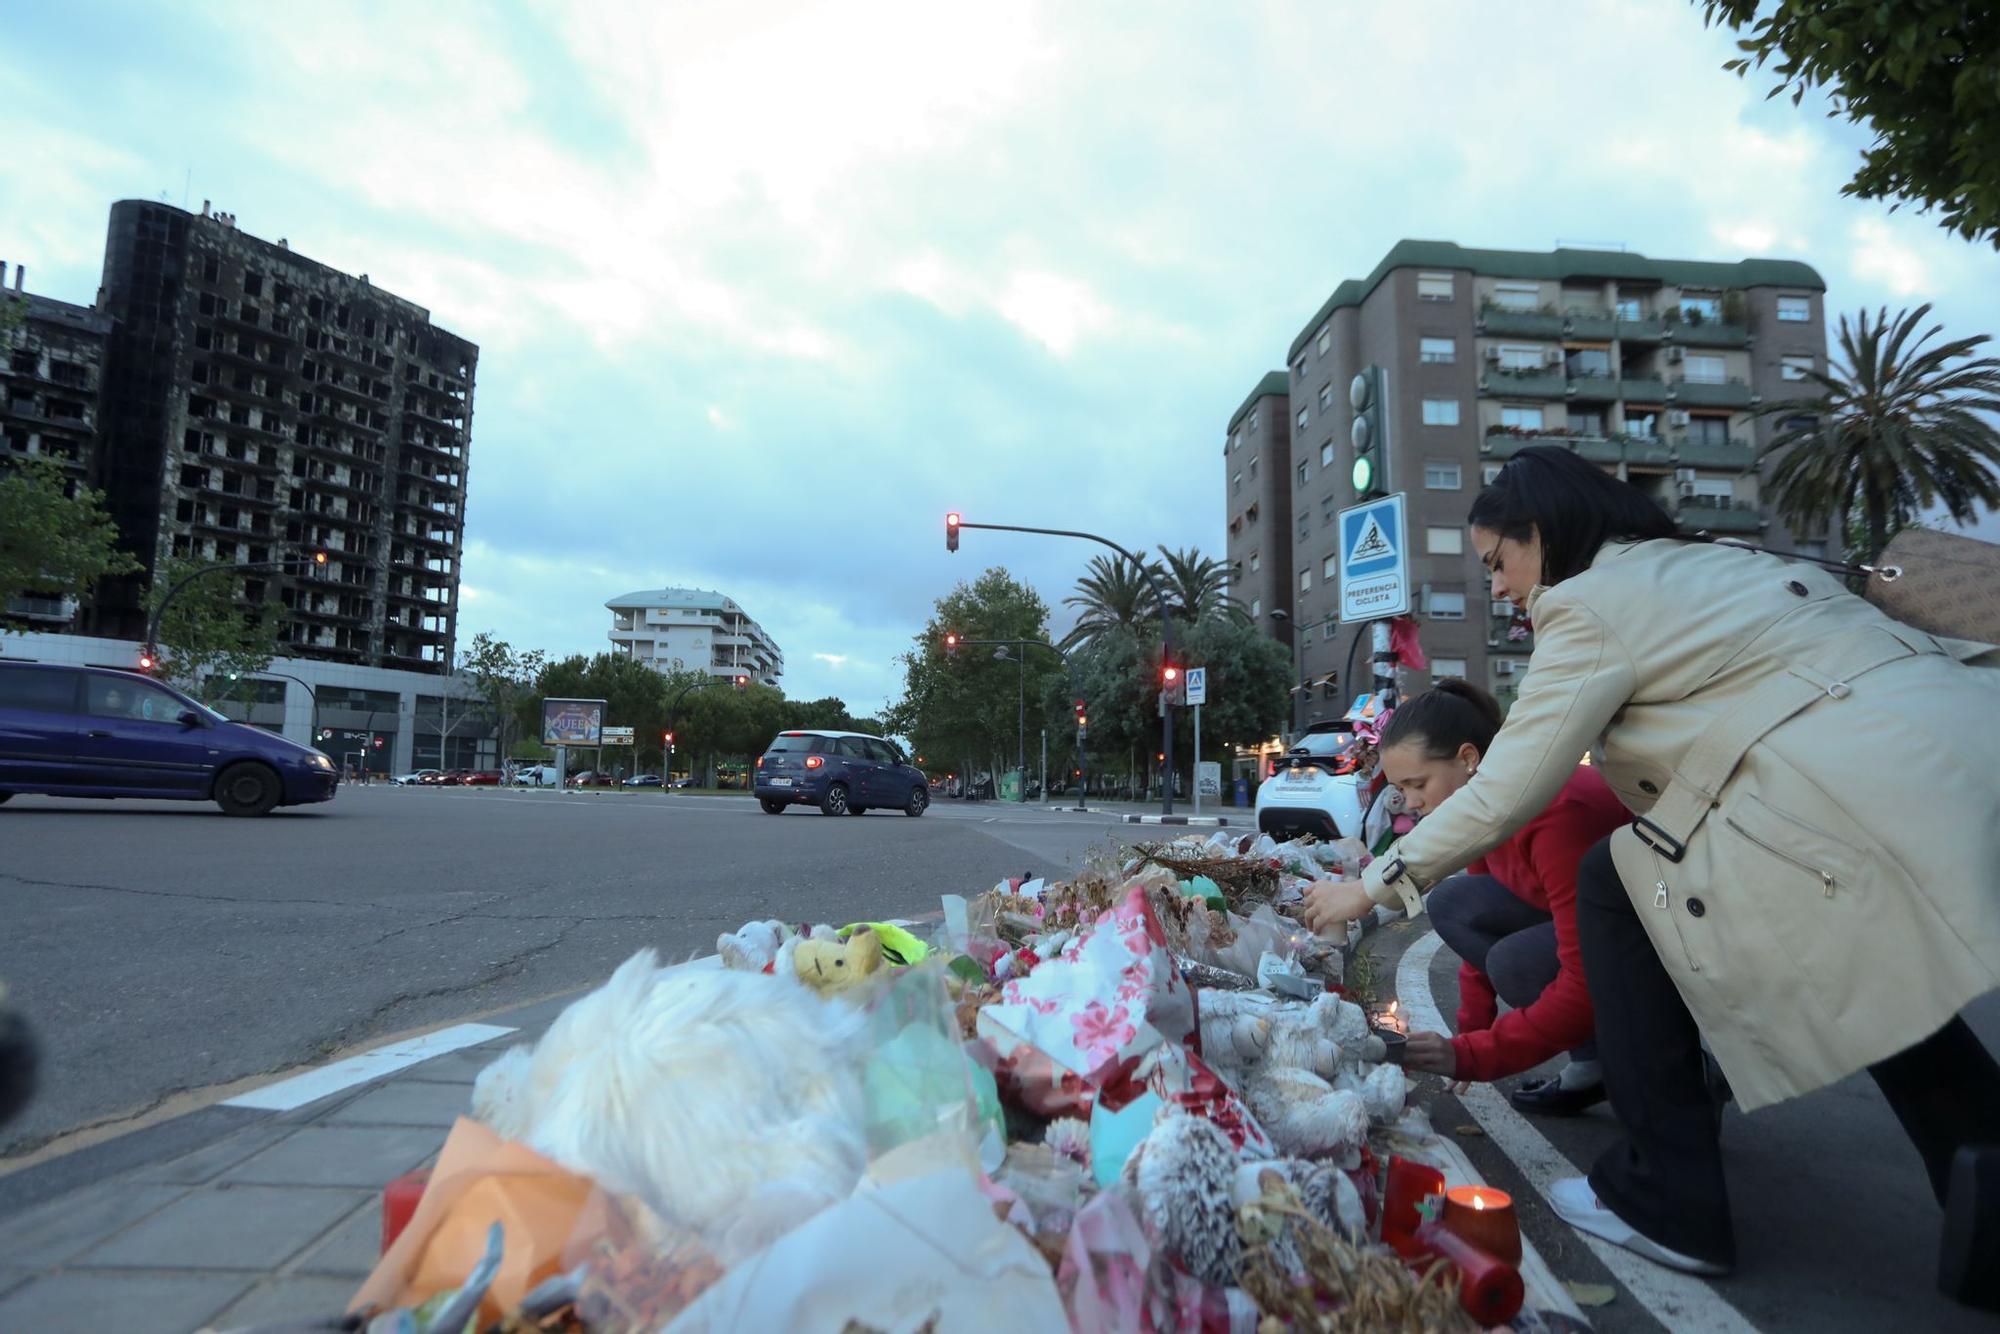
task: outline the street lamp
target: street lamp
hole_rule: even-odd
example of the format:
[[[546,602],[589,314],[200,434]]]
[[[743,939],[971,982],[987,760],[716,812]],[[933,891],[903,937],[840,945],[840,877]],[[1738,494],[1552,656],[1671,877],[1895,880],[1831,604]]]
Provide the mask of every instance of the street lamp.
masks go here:
[[[1297,662],[1299,684],[1291,689],[1292,703],[1292,721],[1295,735],[1299,727],[1298,716],[1298,705],[1302,694],[1309,690],[1306,677],[1303,646],[1299,640],[1304,628],[1293,625],[1291,614],[1282,609],[1275,609],[1268,613],[1269,619],[1283,631],[1289,627],[1291,631],[1292,650]]]
[[[267,676],[280,677],[300,685],[307,693],[311,702],[312,724],[312,736],[316,749],[319,738],[319,709],[316,692],[309,683],[294,675],[266,668],[261,672],[253,674],[253,679],[258,676]],[[228,675],[230,680],[234,681],[240,679],[241,674],[231,671]]]

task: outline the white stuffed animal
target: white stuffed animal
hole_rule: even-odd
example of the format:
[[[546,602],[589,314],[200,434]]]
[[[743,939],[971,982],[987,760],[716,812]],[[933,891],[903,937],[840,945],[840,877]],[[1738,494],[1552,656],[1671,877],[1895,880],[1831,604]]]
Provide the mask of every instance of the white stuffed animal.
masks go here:
[[[1284,1153],[1353,1163],[1365,1141],[1370,1121],[1389,1122],[1402,1110],[1401,1069],[1388,1065],[1386,1077],[1364,1064],[1382,1058],[1382,1043],[1371,1034],[1364,1010],[1330,992],[1307,1003],[1285,1001],[1266,993],[1202,990],[1199,997],[1204,1055],[1216,1068],[1232,1077],[1274,1145]]]
[[[624,963],[604,986],[565,1009],[534,1049],[516,1046],[479,1074],[473,1093],[473,1114],[497,1131],[618,1192],[637,1193],[660,1217],[702,1233],[726,1264],[750,1253],[851,1192],[867,1165],[860,1073],[865,1015],[855,1007],[826,1003],[791,980],[734,970],[662,970],[649,948]]]
[[[720,935],[717,942],[717,952],[726,968],[751,972],[761,972],[774,963],[780,948],[794,933],[782,921],[770,920],[748,922],[736,932]]]

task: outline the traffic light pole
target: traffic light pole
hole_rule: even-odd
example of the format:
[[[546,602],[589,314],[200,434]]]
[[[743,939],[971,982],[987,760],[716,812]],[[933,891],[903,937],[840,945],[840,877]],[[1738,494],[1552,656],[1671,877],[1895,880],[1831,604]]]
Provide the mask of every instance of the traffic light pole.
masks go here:
[[[1017,715],[1017,763],[1021,784],[1025,788],[1025,648],[1031,645],[1047,649],[1062,658],[1061,650],[1047,641],[1028,639],[1008,639],[982,640],[966,639],[948,635],[950,649],[967,646],[1012,646],[1018,650]]]
[[[195,570],[173,583],[149,614],[144,649],[146,656],[156,658],[159,626],[166,610],[185,587],[202,578],[221,572],[245,572],[261,570],[285,570],[296,564],[321,565],[326,564],[324,552],[319,552],[310,557],[295,557],[278,560],[211,564]]]
[[[967,522],[957,515],[950,515],[947,521],[948,538],[954,550],[957,529],[976,529],[1064,537],[1095,542],[1114,551],[1134,564],[1154,594],[1158,604],[1161,623],[1163,661],[1169,665],[1173,662],[1172,641],[1172,610],[1164,590],[1147,564],[1122,546],[1102,536],[1075,530],[1059,530],[1036,527]],[[1162,815],[1171,815],[1173,811],[1174,748],[1173,743],[1173,705],[1170,692],[1166,691],[1162,682]]]
[[[730,685],[740,689],[746,688],[748,677],[711,677],[690,683],[680,689],[670,703],[668,711],[667,733],[677,735],[678,731],[677,722],[678,709],[687,695],[693,691],[719,685]],[[671,790],[671,752],[663,749],[663,792]]]

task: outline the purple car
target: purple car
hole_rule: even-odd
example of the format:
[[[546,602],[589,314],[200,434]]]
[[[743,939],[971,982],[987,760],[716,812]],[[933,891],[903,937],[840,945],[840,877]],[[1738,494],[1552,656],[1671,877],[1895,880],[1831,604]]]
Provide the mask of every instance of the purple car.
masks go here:
[[[227,815],[260,816],[278,806],[329,801],[334,795],[339,778],[331,760],[321,752],[257,728],[233,722],[178,691],[139,674],[112,669],[0,661],[0,804],[19,792],[72,797],[214,800]]]

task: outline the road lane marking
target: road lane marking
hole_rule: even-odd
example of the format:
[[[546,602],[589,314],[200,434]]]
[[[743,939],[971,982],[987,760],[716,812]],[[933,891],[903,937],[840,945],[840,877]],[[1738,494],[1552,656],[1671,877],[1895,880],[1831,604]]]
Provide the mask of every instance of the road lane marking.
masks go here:
[[[1575,1233],[1637,1300],[1669,1329],[1719,1334],[1756,1334],[1756,1328],[1711,1285],[1695,1277],[1656,1265],[1593,1235],[1575,1229]],[[1510,1159],[1545,1200],[1556,1180],[1585,1174],[1520,1114],[1491,1083],[1474,1083],[1459,1099],[1499,1150]],[[1450,1032],[1438,1010],[1429,982],[1430,962],[1443,943],[1434,931],[1405,951],[1397,968],[1396,991],[1412,1031]]]
[[[220,1105],[268,1111],[288,1111],[360,1084],[370,1082],[440,1055],[481,1044],[517,1031],[511,1027],[473,1023],[464,1023],[384,1046],[277,1082],[227,1100]]]

